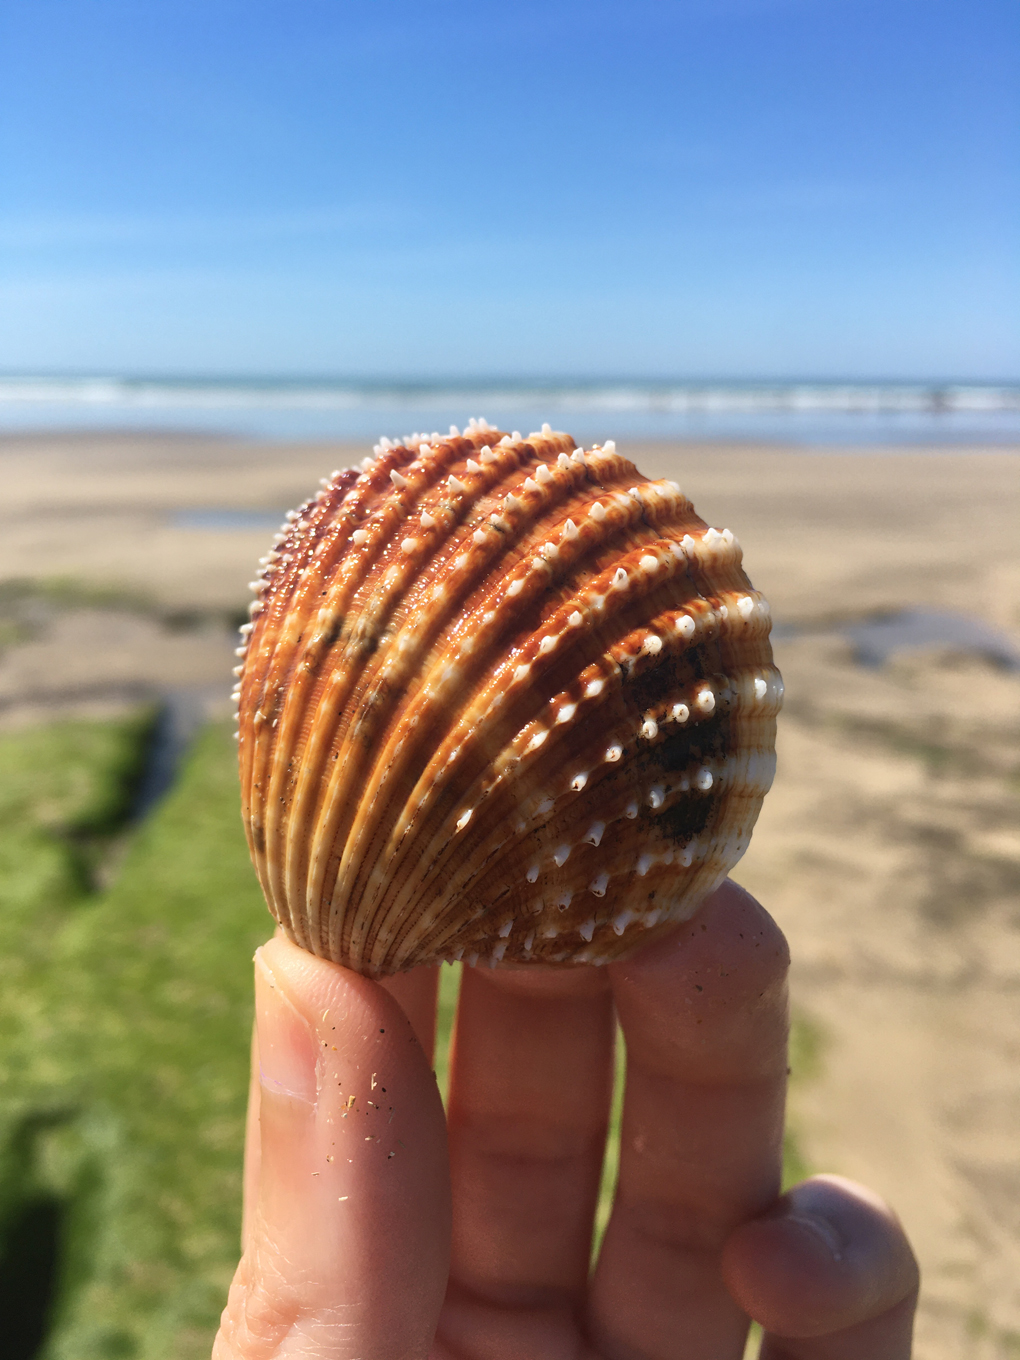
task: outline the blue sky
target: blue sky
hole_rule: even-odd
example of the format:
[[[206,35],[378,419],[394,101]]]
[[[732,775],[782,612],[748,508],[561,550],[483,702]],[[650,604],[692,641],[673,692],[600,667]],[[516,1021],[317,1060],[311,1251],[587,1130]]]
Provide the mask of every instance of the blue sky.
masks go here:
[[[0,370],[421,376],[913,377],[1014,378],[1020,370],[1020,295],[1017,242],[1020,153],[1020,11],[1013,0],[655,0],[501,3],[311,0],[5,0],[0,17]]]

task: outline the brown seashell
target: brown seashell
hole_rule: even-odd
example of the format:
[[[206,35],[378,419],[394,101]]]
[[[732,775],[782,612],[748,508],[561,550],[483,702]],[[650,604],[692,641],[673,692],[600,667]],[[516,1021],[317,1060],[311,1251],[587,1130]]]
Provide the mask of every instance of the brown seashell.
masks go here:
[[[770,654],[768,604],[750,587],[733,534],[707,527],[674,482],[646,480],[610,443],[585,451],[548,427],[523,439],[472,421],[465,433],[382,442],[360,470],[337,472],[286,524],[262,574],[239,674],[239,746],[244,820],[256,869],[270,908],[290,938],[310,951],[375,977],[442,960],[599,964],[621,956],[692,913],[742,855],[774,771],[774,735],[783,686]]]

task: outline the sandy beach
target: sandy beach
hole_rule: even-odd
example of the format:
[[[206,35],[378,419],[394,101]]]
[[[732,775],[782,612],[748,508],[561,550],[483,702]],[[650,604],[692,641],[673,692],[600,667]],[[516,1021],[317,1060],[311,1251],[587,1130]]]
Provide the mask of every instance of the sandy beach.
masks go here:
[[[751,579],[771,600],[788,699],[780,727],[778,777],[738,876],[775,914],[792,942],[794,1009],[814,1038],[815,1062],[793,1076],[792,1121],[807,1165],[863,1179],[889,1198],[906,1223],[923,1265],[924,1289],[916,1349],[919,1360],[1003,1360],[1020,1355],[1020,807],[1020,673],[946,644],[895,653],[884,666],[863,667],[843,629],[849,624],[906,609],[946,610],[980,619],[1020,643],[1020,450],[813,452],[773,448],[620,444],[646,473],[677,478],[704,518],[740,538]],[[318,478],[364,454],[360,446],[251,444],[196,436],[34,434],[0,439],[0,727],[14,727],[68,712],[101,714],[171,690],[199,695],[209,715],[226,708],[235,626],[249,599],[247,584],[270,539],[272,519],[316,489]]]

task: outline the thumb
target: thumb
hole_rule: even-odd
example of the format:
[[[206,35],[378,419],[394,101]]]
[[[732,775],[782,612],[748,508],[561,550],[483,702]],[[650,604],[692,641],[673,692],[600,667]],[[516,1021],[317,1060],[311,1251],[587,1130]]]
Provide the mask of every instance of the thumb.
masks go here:
[[[428,1355],[447,1281],[450,1227],[450,1190],[444,1114],[434,1077],[409,1022],[396,1002],[380,985],[304,952],[278,936],[255,953],[257,1050],[260,1058],[257,1201],[248,1219],[244,1254],[233,1281],[213,1351],[214,1360],[346,1360],[411,1360]]]

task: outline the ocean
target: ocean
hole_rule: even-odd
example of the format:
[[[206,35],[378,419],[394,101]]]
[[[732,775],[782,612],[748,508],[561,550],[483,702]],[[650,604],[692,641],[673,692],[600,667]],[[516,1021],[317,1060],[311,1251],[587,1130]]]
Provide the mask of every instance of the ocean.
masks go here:
[[[650,381],[631,380],[386,382],[320,378],[171,378],[101,375],[87,376],[14,375],[0,378],[0,432],[103,429],[193,432],[277,440],[368,440],[450,428],[480,415],[501,429],[529,432],[547,421],[587,442],[611,437],[762,442],[836,447],[1002,445],[1020,445],[1020,384],[955,383]]]

